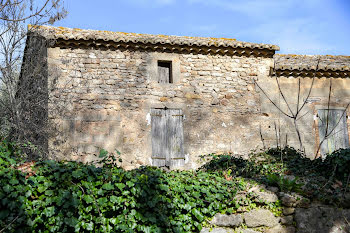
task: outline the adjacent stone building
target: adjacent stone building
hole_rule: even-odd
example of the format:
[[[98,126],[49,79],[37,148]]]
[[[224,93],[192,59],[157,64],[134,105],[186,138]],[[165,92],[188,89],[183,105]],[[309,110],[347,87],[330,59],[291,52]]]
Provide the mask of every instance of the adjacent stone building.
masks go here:
[[[274,57],[274,68],[271,72],[271,77],[267,79],[259,79],[260,88],[267,92],[269,97],[279,108],[275,107],[263,92],[261,98],[261,111],[266,117],[263,125],[268,126],[263,129],[265,139],[280,141],[274,143],[282,146],[287,145],[300,149],[300,145],[299,141],[302,141],[302,148],[310,158],[315,158],[315,156],[323,156],[340,148],[347,148],[349,145],[349,136],[348,127],[349,123],[350,83],[350,57],[346,56],[316,55],[317,56],[305,55],[290,55],[276,54]],[[291,117],[287,117],[282,112],[292,116],[297,114],[297,109],[299,109],[296,125],[294,121]],[[300,134],[298,137],[295,125],[297,126]],[[298,92],[300,97],[298,102]],[[269,145],[273,144],[272,140]]]
[[[38,141],[47,149],[50,158],[92,161],[101,147],[111,152],[118,150],[121,154],[124,167],[130,168],[142,165],[194,168],[199,165],[199,156],[207,153],[231,152],[235,154],[246,155],[251,151],[264,147],[288,144],[299,147],[298,138],[302,137],[303,147],[313,155],[319,143],[323,128],[318,126],[317,116],[325,113],[320,110],[327,107],[329,79],[333,79],[331,109],[344,109],[350,97],[349,84],[349,57],[274,55],[280,47],[273,45],[240,42],[233,39],[154,35],[74,29],[58,27],[41,26],[29,28],[21,77],[19,86],[37,79],[41,85],[28,85],[27,92],[40,94],[38,98],[47,101],[47,110],[40,109],[40,116],[48,119],[50,131],[46,137],[37,135]],[[312,91],[298,120],[301,136],[296,135],[293,125],[288,117],[284,117],[275,105],[285,110],[286,106],[277,86],[275,76],[279,81],[285,97],[290,100],[290,107],[298,105],[296,98],[299,76],[301,77],[300,106],[305,99],[310,82],[314,80]],[[341,124],[343,135],[347,134],[347,116]],[[28,120],[36,118],[38,114],[33,110]],[[340,146],[348,146],[348,135],[346,140]],[[316,70],[315,63],[319,57],[320,61]]]

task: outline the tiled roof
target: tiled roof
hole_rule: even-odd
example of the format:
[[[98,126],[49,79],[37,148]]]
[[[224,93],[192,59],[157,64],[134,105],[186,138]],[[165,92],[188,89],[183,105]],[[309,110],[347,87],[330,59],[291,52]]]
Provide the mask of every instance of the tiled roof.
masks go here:
[[[33,26],[29,25],[27,29],[35,31],[47,39],[57,40],[61,42],[67,42],[64,44],[68,44],[73,41],[77,41],[73,44],[77,45],[77,42],[84,43],[89,43],[94,42],[110,44],[137,44],[141,46],[158,46],[156,45],[175,47],[175,46],[188,47],[190,51],[198,49],[196,48],[201,48],[205,51],[213,52],[215,53],[221,51],[221,53],[225,53],[237,49],[238,52],[243,51],[243,55],[249,55],[246,50],[252,50],[269,51],[269,53],[279,50],[279,47],[275,45],[252,43],[236,41],[235,39],[219,38],[194,37],[157,35],[130,33],[105,31],[91,30],[75,29],[62,27],[44,26]]]
[[[298,76],[311,77],[315,75],[318,77],[350,77],[350,56],[343,56],[321,55],[308,55],[274,54],[275,65],[275,69],[274,69],[278,76]]]
[[[275,68],[277,70],[315,70],[319,60],[318,70],[346,71],[350,71],[350,56],[343,56],[321,55],[294,55],[286,54],[288,55],[280,54],[276,54],[274,57],[276,63]]]

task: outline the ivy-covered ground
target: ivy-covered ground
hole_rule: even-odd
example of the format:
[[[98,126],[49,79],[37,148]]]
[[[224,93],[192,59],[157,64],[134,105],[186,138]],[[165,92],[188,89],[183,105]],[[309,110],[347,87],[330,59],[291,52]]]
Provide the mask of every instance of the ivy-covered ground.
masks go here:
[[[253,154],[248,161],[229,155],[213,155],[203,156],[209,161],[197,171],[166,171],[152,167],[143,167],[129,171],[120,168],[114,156],[102,151],[100,156],[104,158],[97,164],[86,164],[64,161],[45,161],[30,163],[21,160],[21,153],[14,144],[1,140],[0,148],[0,232],[195,232],[199,232],[209,219],[217,213],[235,213],[243,206],[248,209],[260,207],[270,209],[277,215],[280,210],[279,202],[267,205],[265,203],[255,204],[253,195],[237,199],[236,194],[249,189],[252,183],[262,183],[278,187],[284,191],[295,191],[313,199],[333,204],[338,204],[346,199],[348,188],[350,165],[350,150],[342,150],[328,156],[325,161],[317,160],[312,161],[303,157],[304,156],[291,148],[279,149],[271,149],[265,152]]]
[[[208,162],[200,169],[209,172],[217,172],[221,171],[223,175],[228,174],[234,177],[241,177],[262,184],[278,187],[280,191],[291,192],[296,192],[314,201],[341,207],[346,208],[350,208],[350,195],[349,191],[350,173],[350,149],[340,149],[329,155],[323,160],[319,158],[312,160],[305,157],[301,152],[289,147],[284,148],[274,148],[261,152],[251,154],[248,160],[233,156],[229,154],[225,155],[211,155],[201,156]]]

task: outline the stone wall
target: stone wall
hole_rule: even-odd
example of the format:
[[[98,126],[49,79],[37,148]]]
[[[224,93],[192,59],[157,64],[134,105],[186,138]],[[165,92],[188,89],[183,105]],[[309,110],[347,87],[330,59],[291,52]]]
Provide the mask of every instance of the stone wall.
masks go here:
[[[345,233],[350,231],[350,210],[329,206],[321,205],[317,203],[310,203],[309,199],[305,198],[298,194],[292,193],[279,192],[277,187],[266,187],[260,184],[249,190],[249,195],[256,198],[252,200],[257,204],[258,208],[249,210],[242,206],[237,213],[229,215],[225,214],[216,214],[206,227],[202,229],[201,233],[262,233],[325,233]],[[282,208],[282,213],[275,215],[269,208],[272,203],[281,202]],[[247,198],[247,193],[244,193],[244,198]]]
[[[288,107],[279,90],[275,78],[268,75],[274,61],[270,58],[203,54],[165,53],[131,50],[113,50],[86,48],[65,48],[57,47],[48,49],[49,76],[51,88],[50,96],[50,118],[60,131],[49,141],[51,156],[90,161],[101,147],[110,151],[119,150],[124,158],[124,167],[132,167],[151,164],[150,108],[178,108],[183,110],[185,118],[184,124],[185,150],[187,164],[186,168],[194,168],[198,166],[198,155],[210,153],[230,152],[246,155],[250,151],[258,148],[287,145],[300,149],[298,136],[292,119],[287,117],[271,103],[264,93],[283,111],[290,114]],[[328,106],[329,83],[332,79],[331,108],[345,108],[350,99],[349,78],[315,78],[309,100],[300,113],[297,123],[306,155],[313,158],[318,149],[320,138],[318,123],[317,110]],[[283,94],[293,112],[296,112],[297,100],[298,80],[301,79],[299,107],[303,104],[308,94],[312,81],[311,77],[278,77]],[[172,60],[174,84],[158,84],[157,79],[157,60]],[[259,87],[253,84],[257,79]]]
[[[198,167],[198,155],[219,152],[231,151],[237,154],[244,153],[262,146],[260,139],[259,128],[261,115],[259,106],[260,98],[253,81],[267,77],[272,63],[272,58],[219,55],[185,54],[162,53],[130,50],[111,50],[80,48],[71,49],[55,47],[48,49],[50,103],[50,120],[61,132],[49,140],[49,150],[52,157],[88,161],[98,152],[98,147],[111,151],[117,150],[121,152],[124,167],[128,168],[151,164],[150,108],[181,108],[184,113],[184,138],[187,169]],[[155,81],[155,60],[172,60],[176,78],[172,84],[160,84]],[[57,106],[65,106],[57,111]]]

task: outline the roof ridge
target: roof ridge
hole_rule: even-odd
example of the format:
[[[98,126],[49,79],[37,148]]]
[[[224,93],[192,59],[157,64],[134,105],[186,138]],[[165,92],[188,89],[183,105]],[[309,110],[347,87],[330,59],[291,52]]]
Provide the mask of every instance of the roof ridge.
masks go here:
[[[174,46],[175,45],[193,47],[221,48],[242,49],[258,50],[262,51],[265,50],[273,52],[279,50],[278,45],[252,43],[239,41],[235,39],[227,38],[201,37],[178,36],[172,35],[165,35],[143,34],[137,33],[117,32],[97,30],[61,27],[47,26],[28,25],[28,31],[35,31],[47,39],[59,39],[67,41],[75,40],[76,41],[99,40],[107,42],[122,43],[133,43],[150,44],[154,45],[158,44]]]
[[[314,54],[277,54],[277,53],[273,56],[278,57],[294,57],[298,58],[303,57],[317,57],[315,56],[319,57],[332,58],[346,58],[350,59],[350,56],[348,55],[330,55],[326,54],[328,55]]]
[[[279,72],[290,73],[291,71],[306,72],[314,71],[321,72],[337,72],[346,73],[347,78],[350,74],[350,56],[340,55],[306,55],[284,54],[274,54],[275,66],[275,70]]]

